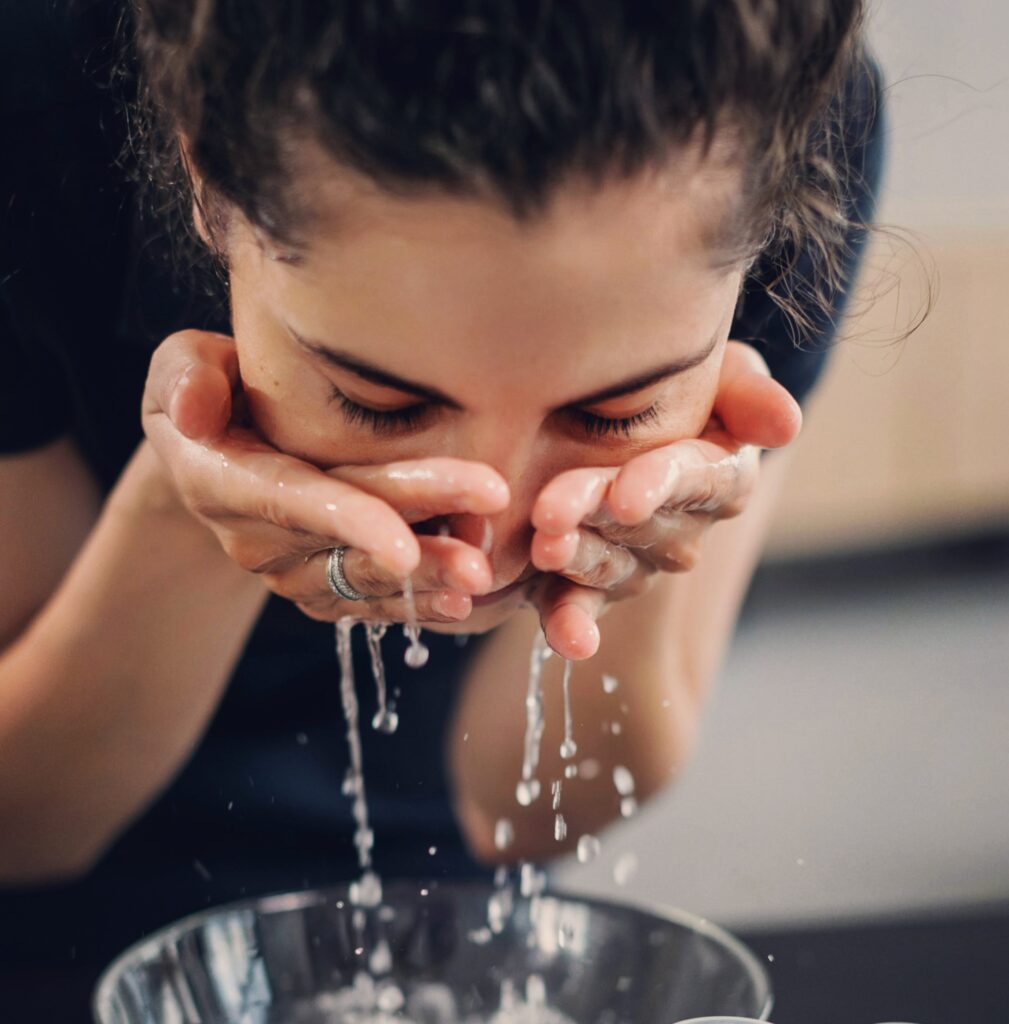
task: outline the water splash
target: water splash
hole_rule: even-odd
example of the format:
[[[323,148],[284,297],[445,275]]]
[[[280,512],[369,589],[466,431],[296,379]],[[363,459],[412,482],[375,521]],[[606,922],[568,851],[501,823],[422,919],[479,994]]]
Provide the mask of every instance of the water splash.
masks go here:
[[[525,704],[527,720],[524,741],[522,775],[516,789],[516,797],[521,806],[528,806],[539,797],[540,785],[534,776],[539,763],[540,745],[544,728],[542,688],[541,679],[543,666],[551,652],[542,630],[538,630],[534,639],[530,657],[527,693]]]
[[[571,759],[577,752],[577,746],[573,739],[573,726],[570,696],[570,683],[572,671],[572,663],[569,659],[565,661],[562,684],[564,715],[564,738],[560,747],[560,754],[563,759]]]
[[[408,641],[408,647],[403,658],[409,668],[419,669],[429,661],[430,652],[427,646],[420,641],[421,630],[417,625],[414,593],[411,578],[407,577],[404,581],[403,594],[406,603],[408,620],[403,629],[404,635]]]
[[[394,733],[398,726],[398,715],[387,698],[387,688],[381,642],[387,630],[387,625],[380,623],[368,623],[365,628],[372,672],[376,687],[377,709],[371,724],[375,730],[388,734]]]

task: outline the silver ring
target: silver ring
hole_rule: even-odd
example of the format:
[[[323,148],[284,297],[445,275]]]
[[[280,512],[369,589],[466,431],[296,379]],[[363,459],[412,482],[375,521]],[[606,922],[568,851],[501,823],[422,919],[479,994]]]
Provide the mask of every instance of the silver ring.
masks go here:
[[[334,594],[346,600],[353,601],[358,601],[366,599],[367,595],[360,592],[350,585],[344,574],[343,562],[347,546],[338,546],[331,549],[327,561],[327,582]]]

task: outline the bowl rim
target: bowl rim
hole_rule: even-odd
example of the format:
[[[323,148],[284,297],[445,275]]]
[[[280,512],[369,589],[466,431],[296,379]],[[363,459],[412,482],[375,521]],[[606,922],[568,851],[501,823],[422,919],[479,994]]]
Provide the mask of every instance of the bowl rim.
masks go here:
[[[215,916],[253,910],[270,913],[286,912],[348,899],[351,881],[331,886],[272,893],[230,901],[188,914],[153,931],[123,949],[102,972],[96,984],[91,1001],[92,1015],[96,1024],[103,1024],[102,1012],[109,1004],[113,988],[132,960],[152,959],[157,950],[186,932],[195,930]],[[585,893],[563,886],[555,887],[548,885],[539,896],[577,902],[596,908],[625,910],[660,921],[682,926],[722,945],[735,955],[749,975],[762,1005],[757,1019],[766,1022],[773,1007],[773,992],[769,973],[762,961],[744,943],[722,927],[692,912],[660,903],[651,903],[635,898],[610,899]],[[424,887],[432,891],[463,892],[467,891],[494,892],[494,883],[470,880],[425,882],[407,878],[394,878],[383,882],[383,902],[386,893],[406,890],[415,892]]]

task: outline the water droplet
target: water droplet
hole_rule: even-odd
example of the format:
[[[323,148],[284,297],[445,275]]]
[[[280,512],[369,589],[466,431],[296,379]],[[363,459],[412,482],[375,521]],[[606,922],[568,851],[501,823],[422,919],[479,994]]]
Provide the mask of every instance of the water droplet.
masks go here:
[[[418,891],[422,897],[427,897],[429,894],[429,889],[427,888],[422,888]]]
[[[585,834],[579,838],[576,851],[577,860],[581,863],[589,863],[595,859],[599,854],[601,850],[601,844],[598,838],[590,834]]]
[[[298,732],[295,737],[298,744],[303,746],[308,744],[309,740],[307,734],[303,732]]]
[[[560,756],[564,759],[570,759],[574,757],[577,752],[577,745],[572,739],[565,739],[560,746]]]
[[[773,963],[775,959],[774,955],[773,954],[769,954],[768,953],[767,958],[768,961]]]
[[[632,773],[624,766],[618,765],[613,768],[613,779],[614,785],[618,793],[622,796],[626,796],[634,793],[635,789],[635,783]]]
[[[566,822],[562,814],[558,813],[555,817],[554,834],[555,841],[560,842],[564,841],[567,835],[567,827]]]
[[[405,1005],[405,998],[401,989],[393,983],[387,983],[380,987],[376,1000],[376,1008],[386,1014],[395,1014]]]
[[[600,767],[598,760],[591,758],[586,758],[581,761],[579,767],[579,775],[582,779],[589,780],[595,779],[599,775]]]
[[[562,784],[560,780],[555,780],[551,785],[552,808],[556,811],[559,807],[561,802],[561,792]]]
[[[471,942],[478,945],[485,945],[491,940],[493,933],[487,926],[472,930],[468,933],[468,937]]]
[[[522,780],[517,784],[516,791],[516,798],[519,804],[523,806],[529,806],[537,799],[540,793],[541,789],[539,781],[535,779]]]
[[[359,907],[376,907],[382,900],[382,885],[378,875],[370,871],[366,871],[360,878],[349,886],[349,899],[352,905]]]
[[[507,888],[493,894],[489,897],[487,911],[488,926],[493,934],[501,934],[513,907],[512,893]]]
[[[428,856],[435,856],[437,853],[437,846],[433,845],[428,848]]]
[[[604,693],[611,694],[617,690],[619,684],[618,680],[615,676],[608,674],[602,674],[602,686]]]
[[[369,968],[372,974],[384,974],[389,972],[392,967],[392,954],[388,941],[384,939],[380,939],[376,944],[369,959]]]
[[[638,857],[632,852],[625,852],[618,859],[614,866],[613,873],[614,882],[619,886],[623,886],[627,884],[636,872],[638,867]]]
[[[388,706],[377,711],[372,719],[372,726],[375,730],[387,735],[395,733],[398,727],[399,721],[398,714]]]
[[[610,723],[610,731],[612,735],[620,735],[622,731],[621,723],[614,721]]]
[[[636,799],[632,796],[621,798],[620,805],[620,815],[625,818],[630,818],[636,813],[638,806]]]
[[[537,869],[535,865],[527,862],[521,865],[520,874],[520,892],[523,897],[529,898],[542,892],[545,885],[545,874]]]
[[[526,984],[526,998],[531,1008],[540,1008],[545,1006],[546,1002],[546,987],[542,976],[534,973],[528,976]]]
[[[565,765],[564,773],[565,779],[573,779],[577,777],[579,772],[578,766],[573,764]]]
[[[403,594],[407,609],[407,622],[403,628],[403,632],[408,641],[408,648],[404,655],[405,664],[410,668],[418,669],[426,665],[429,659],[429,650],[420,640],[421,631],[417,625],[415,601],[411,577],[404,579]]]
[[[407,666],[414,669],[419,669],[425,666],[429,660],[430,652],[428,647],[418,641],[412,641],[404,655],[404,661]]]
[[[495,823],[494,840],[494,844],[497,849],[502,851],[508,848],[514,840],[514,830],[512,822],[508,819],[502,818]]]

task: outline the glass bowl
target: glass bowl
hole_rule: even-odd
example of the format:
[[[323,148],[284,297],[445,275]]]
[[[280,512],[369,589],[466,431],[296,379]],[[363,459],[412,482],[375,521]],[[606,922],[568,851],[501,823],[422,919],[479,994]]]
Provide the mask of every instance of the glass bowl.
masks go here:
[[[480,884],[431,884],[425,889],[414,882],[387,884],[381,905],[368,909],[350,905],[347,887],[300,892],[238,902],[186,917],[127,949],[106,969],[96,989],[93,1007],[98,1024],[383,1024],[406,1020],[419,1024],[467,1024],[494,1020],[496,1024],[666,1024],[687,1018],[718,1015],[765,1019],[772,1005],[768,975],[758,958],[725,931],[683,911],[648,909],[549,891],[527,898]]]

